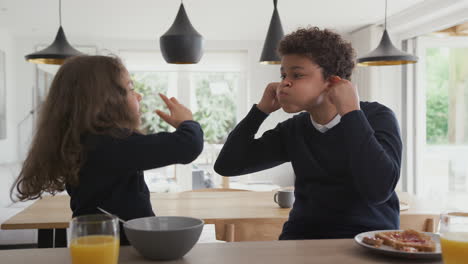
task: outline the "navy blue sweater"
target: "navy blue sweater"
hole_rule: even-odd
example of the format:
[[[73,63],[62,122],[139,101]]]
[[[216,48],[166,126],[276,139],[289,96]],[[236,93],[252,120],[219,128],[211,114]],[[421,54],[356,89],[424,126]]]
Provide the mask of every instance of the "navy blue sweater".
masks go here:
[[[73,217],[81,215],[100,213],[96,208],[98,206],[126,220],[154,215],[151,204],[149,191],[144,179],[143,170],[156,168],[178,163],[186,164],[192,162],[201,152],[203,148],[203,132],[199,124],[193,121],[185,121],[172,133],[163,132],[149,135],[134,133],[127,137],[121,138],[112,137],[108,135],[86,135],[83,144],[86,150],[85,162],[79,173],[79,186],[73,186],[67,185],[67,191],[71,197],[70,206],[73,212]]]
[[[400,175],[402,144],[397,121],[392,111],[381,104],[361,102],[361,110],[352,111],[341,117],[341,122],[323,134],[315,129],[311,122],[309,112],[301,113],[277,125],[274,129],[267,131],[258,139],[254,138],[261,124],[269,116],[254,106],[249,113],[230,134],[215,164],[215,171],[224,176],[235,176],[254,172],[270,168],[286,162],[291,162],[295,173],[295,202],[289,216],[289,220],[285,223],[280,239],[353,238],[356,234],[366,231],[384,229],[399,229],[399,200],[394,190]]]

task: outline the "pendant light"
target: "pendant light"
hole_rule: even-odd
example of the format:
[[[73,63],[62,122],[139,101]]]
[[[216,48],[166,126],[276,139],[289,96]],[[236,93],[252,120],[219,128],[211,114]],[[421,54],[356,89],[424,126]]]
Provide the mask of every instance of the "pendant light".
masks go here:
[[[167,63],[176,64],[194,64],[199,62],[203,54],[203,38],[193,27],[187,15],[182,1],[177,15],[173,23],[167,32],[160,37],[160,48],[163,56]]]
[[[418,57],[402,51],[396,48],[392,43],[390,39],[389,35],[387,31],[387,0],[385,0],[385,23],[383,35],[381,40],[377,48],[364,56],[357,59],[357,61],[359,66],[380,66],[393,65],[412,64],[418,62]]]
[[[277,51],[278,45],[280,41],[283,37],[284,33],[281,22],[278,12],[277,7],[277,0],[273,0],[274,6],[274,10],[271,19],[267,35],[264,44],[260,60],[261,64],[281,64],[281,59]]]
[[[68,42],[65,35],[64,31],[62,27],[61,10],[61,0],[59,0],[59,16],[60,26],[54,41],[51,45],[42,50],[25,56],[25,59],[29,62],[41,64],[51,64],[60,65],[64,62],[66,58],[79,55],[84,55],[82,53],[71,46]]]

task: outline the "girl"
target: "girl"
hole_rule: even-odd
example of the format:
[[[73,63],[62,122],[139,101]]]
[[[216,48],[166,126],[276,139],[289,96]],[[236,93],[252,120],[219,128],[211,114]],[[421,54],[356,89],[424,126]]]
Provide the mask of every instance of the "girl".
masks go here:
[[[190,163],[201,153],[203,146],[203,133],[199,124],[193,121],[191,111],[182,105],[174,98],[169,99],[159,94],[169,109],[170,115],[158,110],[155,112],[165,121],[177,129],[172,133],[161,132],[156,134],[144,135],[137,131],[140,123],[139,102],[142,96],[135,91],[128,72],[118,58],[103,56],[78,56],[68,60],[61,66],[54,79],[47,98],[40,112],[38,127],[29,152],[21,171],[12,188],[11,194],[16,187],[18,200],[27,200],[39,198],[46,192],[53,194],[66,190],[71,197],[70,206],[73,212],[73,217],[86,214],[100,213],[96,207],[100,207],[125,220],[154,215],[150,201],[149,189],[144,181],[143,171],[176,163]],[[121,228],[121,244],[128,244]]]

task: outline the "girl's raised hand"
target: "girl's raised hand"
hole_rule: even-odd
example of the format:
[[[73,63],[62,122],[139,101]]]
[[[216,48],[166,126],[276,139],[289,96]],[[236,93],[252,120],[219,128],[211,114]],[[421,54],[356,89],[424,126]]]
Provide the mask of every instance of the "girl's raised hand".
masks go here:
[[[177,99],[173,97],[169,99],[165,95],[161,94],[159,94],[159,95],[163,101],[164,101],[168,108],[170,112],[170,114],[168,114],[160,110],[156,110],[155,113],[159,116],[166,122],[168,123],[175,128],[178,128],[181,123],[188,120],[193,120],[193,116],[191,111],[183,105],[179,103]]]

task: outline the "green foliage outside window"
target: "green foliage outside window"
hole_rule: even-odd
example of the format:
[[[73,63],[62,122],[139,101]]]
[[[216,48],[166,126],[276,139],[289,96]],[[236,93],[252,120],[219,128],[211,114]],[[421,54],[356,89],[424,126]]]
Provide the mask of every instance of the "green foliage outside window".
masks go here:
[[[134,84],[134,89],[143,96],[143,97],[140,103],[141,121],[141,130],[146,133],[154,133],[166,131],[169,131],[170,125],[161,119],[154,111],[158,109],[162,110],[167,109],[163,101],[159,98],[159,93],[167,94],[169,75],[168,73],[148,72],[134,72],[130,74]]]
[[[204,132],[205,142],[212,144],[220,144],[224,143],[229,133],[234,127],[236,123],[236,92],[235,88],[239,78],[239,73],[192,73],[192,80],[194,85],[196,102],[196,107],[190,107],[192,111],[196,109],[193,115],[195,120],[200,123]],[[155,114],[153,110],[160,109],[167,109],[157,93],[167,94],[169,79],[169,73],[153,72],[134,72],[130,75],[134,83],[134,87],[137,92],[143,95],[143,99],[140,103],[140,108],[142,121],[141,130],[147,133],[155,133],[165,131],[169,131],[170,126]]]
[[[212,144],[220,144],[224,143],[229,133],[234,127],[236,123],[235,86],[240,74],[235,73],[195,73],[193,77],[196,89],[196,96],[197,110],[194,114],[194,119],[200,123],[204,131],[205,141]],[[218,89],[214,88],[218,83]]]
[[[449,70],[449,49],[439,48],[431,48],[427,50],[426,64],[427,66],[427,73],[426,112],[426,140],[428,144],[448,144],[449,98],[448,90]]]

